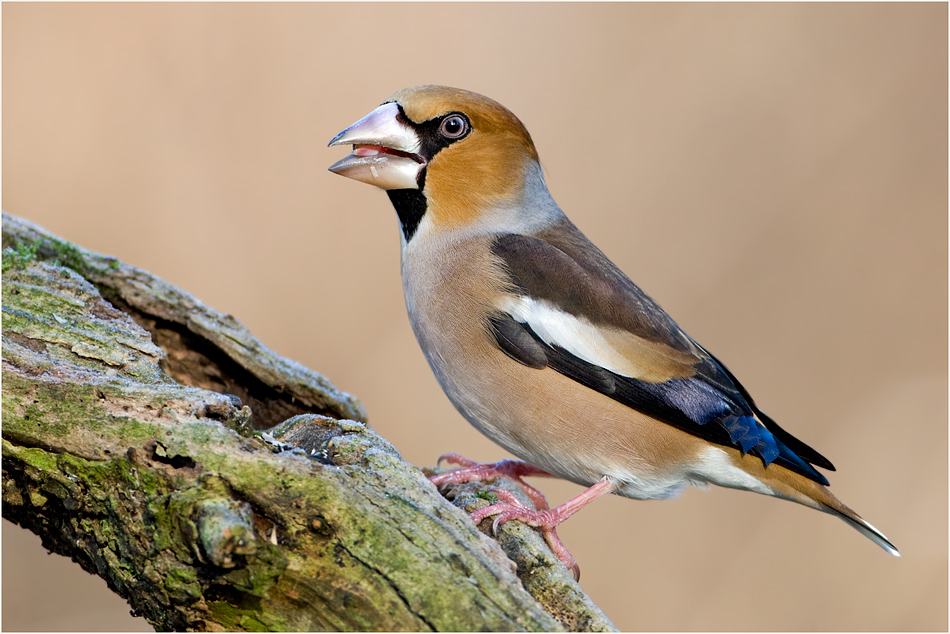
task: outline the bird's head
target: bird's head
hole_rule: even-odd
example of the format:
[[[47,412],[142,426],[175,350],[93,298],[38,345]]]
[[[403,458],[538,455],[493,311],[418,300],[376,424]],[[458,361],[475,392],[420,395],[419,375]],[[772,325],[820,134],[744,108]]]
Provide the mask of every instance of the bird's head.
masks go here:
[[[528,170],[537,171],[538,155],[527,129],[509,110],[492,100],[473,92],[441,86],[423,86],[400,90],[369,114],[333,138],[329,145],[353,145],[352,153],[329,168],[332,172],[374,185],[387,191],[400,216],[407,241],[424,214],[433,222],[445,226],[458,226],[470,223],[486,210],[501,205],[517,204],[524,193]]]

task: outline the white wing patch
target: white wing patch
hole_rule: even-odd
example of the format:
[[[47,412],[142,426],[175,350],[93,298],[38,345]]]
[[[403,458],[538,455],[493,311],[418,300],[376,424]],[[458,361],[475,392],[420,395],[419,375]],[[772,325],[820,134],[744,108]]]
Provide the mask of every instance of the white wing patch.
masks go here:
[[[537,300],[523,296],[506,296],[500,303],[498,307],[520,323],[528,325],[546,344],[559,347],[581,359],[620,375],[632,378],[638,378],[650,372],[645,368],[639,367],[635,361],[627,358],[608,343],[601,329],[590,323],[587,319],[574,316],[559,309],[553,304],[545,300]]]

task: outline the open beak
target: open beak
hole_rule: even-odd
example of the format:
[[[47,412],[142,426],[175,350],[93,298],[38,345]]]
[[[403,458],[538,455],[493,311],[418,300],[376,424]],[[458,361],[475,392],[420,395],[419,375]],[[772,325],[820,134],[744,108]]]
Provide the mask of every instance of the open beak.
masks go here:
[[[397,119],[399,108],[396,103],[385,103],[343,131],[331,140],[328,146],[352,144],[353,149],[350,155],[329,167],[331,172],[388,190],[397,189],[418,189],[418,177],[426,164],[424,159],[418,155],[420,140],[414,131]]]

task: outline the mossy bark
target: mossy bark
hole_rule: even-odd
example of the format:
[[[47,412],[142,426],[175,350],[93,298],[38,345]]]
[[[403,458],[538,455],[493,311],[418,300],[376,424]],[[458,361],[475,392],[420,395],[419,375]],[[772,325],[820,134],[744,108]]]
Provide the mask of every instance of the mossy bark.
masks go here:
[[[148,273],[64,242],[25,220],[3,214],[3,393],[2,462],[3,516],[41,536],[44,545],[103,578],[158,630],[608,630],[614,628],[577,586],[534,531],[515,521],[501,528],[498,543],[484,535],[458,506],[483,504],[470,486],[456,491],[456,506],[444,499],[420,472],[368,426],[361,404],[316,373],[271,352],[235,320]]]

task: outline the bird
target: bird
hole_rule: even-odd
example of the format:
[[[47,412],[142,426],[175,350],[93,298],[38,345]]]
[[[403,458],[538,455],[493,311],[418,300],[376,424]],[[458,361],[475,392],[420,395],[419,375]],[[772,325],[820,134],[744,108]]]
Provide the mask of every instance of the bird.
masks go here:
[[[528,493],[536,508],[529,508],[508,492],[498,489],[499,501],[472,513],[473,521],[494,517],[493,527],[516,518],[540,529],[558,558],[579,579],[579,566],[555,533],[558,525],[592,501],[609,493],[640,500],[673,498],[689,486],[719,485],[789,500],[838,517],[895,557],[901,554],[891,541],[828,491],[829,480],[817,469],[836,470],[830,461],[769,418],[726,366],[682,329],[571,222],[550,195],[535,145],[523,122],[498,102],[465,89],[429,85],[401,89],[330,141],[329,146],[352,145],[352,153],[329,167],[330,172],[384,189],[399,219],[402,279],[406,305],[413,332],[440,386],[461,415],[484,435],[520,459],[480,465],[453,453],[442,457],[462,468],[430,478],[437,485],[507,476]],[[543,494],[520,478],[533,475],[559,477],[589,488],[556,508],[549,508]]]

